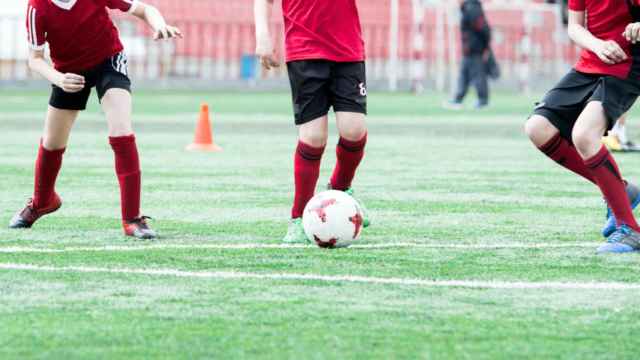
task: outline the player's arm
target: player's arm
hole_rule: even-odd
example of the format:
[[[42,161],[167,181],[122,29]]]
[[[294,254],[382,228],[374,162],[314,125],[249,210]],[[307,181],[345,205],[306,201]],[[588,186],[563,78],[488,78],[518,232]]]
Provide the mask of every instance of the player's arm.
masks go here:
[[[157,8],[151,5],[141,2],[137,2],[131,13],[136,17],[146,22],[154,31],[154,39],[156,40],[176,38],[182,38],[183,36],[182,32],[176,27],[167,24],[163,16]]]
[[[36,2],[29,0],[26,19],[27,39],[30,49],[28,61],[28,65],[31,70],[45,78],[53,84],[61,88],[66,92],[72,93],[81,91],[85,85],[85,80],[83,76],[71,73],[65,74],[58,71],[45,59],[45,50],[47,39],[47,34],[46,23]]]
[[[62,73],[56,70],[45,58],[44,50],[33,50],[32,48],[28,62],[29,68],[33,71],[39,74],[55,85],[61,88],[66,92],[73,93],[81,91],[85,86],[85,80],[83,76],[71,73]]]
[[[604,63],[612,65],[623,61],[627,59],[627,55],[617,42],[610,40],[606,41],[595,37],[585,26],[585,11],[579,11],[569,10],[569,16],[568,35],[576,44],[595,53]]]
[[[279,63],[276,58],[269,27],[269,21],[271,17],[272,8],[273,4],[273,0],[254,0],[254,16],[256,32],[256,54],[259,58],[264,69],[268,70],[274,67],[278,67]]]

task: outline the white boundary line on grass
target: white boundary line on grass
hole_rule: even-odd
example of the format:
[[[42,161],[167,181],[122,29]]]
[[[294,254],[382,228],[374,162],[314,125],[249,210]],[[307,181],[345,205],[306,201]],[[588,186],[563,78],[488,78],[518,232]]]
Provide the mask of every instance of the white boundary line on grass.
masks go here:
[[[108,268],[77,266],[57,267],[26,264],[0,263],[0,270],[43,272],[99,273],[104,274],[119,274],[157,276],[228,280],[247,280],[302,281],[318,281],[330,283],[357,283],[383,285],[398,285],[424,287],[495,289],[526,289],[579,290],[640,290],[640,284],[636,284],[609,282],[514,282],[492,281],[454,280],[435,280],[400,278],[391,278],[344,275],[327,275],[284,273],[255,273],[220,271],[185,271],[173,269],[142,269]]]
[[[309,245],[301,244],[297,245],[277,244],[262,244],[256,243],[254,244],[160,244],[144,245],[122,246],[121,245],[88,247],[47,248],[29,247],[0,247],[0,253],[58,253],[81,252],[130,252],[150,250],[241,250],[264,249],[311,249],[315,247]],[[465,249],[469,250],[496,249],[552,249],[575,248],[596,248],[600,243],[544,243],[522,244],[513,243],[495,244],[435,244],[413,243],[383,243],[379,244],[371,244],[353,245],[351,249],[379,249],[410,248],[433,249]]]

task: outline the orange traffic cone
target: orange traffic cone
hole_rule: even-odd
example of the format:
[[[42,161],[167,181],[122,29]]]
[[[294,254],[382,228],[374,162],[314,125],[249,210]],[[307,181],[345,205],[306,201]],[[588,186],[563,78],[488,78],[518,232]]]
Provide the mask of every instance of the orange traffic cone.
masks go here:
[[[217,152],[222,151],[222,148],[215,143],[213,138],[210,119],[209,112],[209,106],[206,104],[202,104],[198,123],[197,124],[195,132],[194,142],[186,147],[186,150],[191,151]]]

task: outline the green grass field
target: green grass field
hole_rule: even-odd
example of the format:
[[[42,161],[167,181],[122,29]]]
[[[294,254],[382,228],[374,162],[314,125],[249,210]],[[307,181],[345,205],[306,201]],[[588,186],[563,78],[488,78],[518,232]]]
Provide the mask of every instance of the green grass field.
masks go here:
[[[595,256],[605,208],[596,188],[556,166],[535,151],[522,134],[522,125],[537,97],[509,94],[498,94],[491,111],[448,113],[438,107],[444,97],[435,93],[422,96],[379,94],[370,95],[370,146],[354,187],[372,214],[373,227],[367,229],[358,248],[328,251],[312,247],[278,247],[286,226],[292,195],[292,155],[295,144],[288,94],[142,92],[136,96],[135,119],[143,165],[143,206],[162,238],[147,244],[124,239],[119,226],[118,190],[104,121],[95,105],[81,117],[74,130],[57,188],[65,200],[64,208],[27,231],[0,230],[0,359],[90,359],[210,358],[373,359],[638,359],[640,322],[639,255]],[[31,193],[33,165],[48,94],[0,91],[0,223],[5,224]],[[218,154],[187,153],[182,149],[191,141],[199,103],[205,100],[211,104],[217,141],[225,150]],[[618,155],[625,177],[640,179],[640,155]],[[323,164],[320,186],[327,180],[335,160],[330,146]]]

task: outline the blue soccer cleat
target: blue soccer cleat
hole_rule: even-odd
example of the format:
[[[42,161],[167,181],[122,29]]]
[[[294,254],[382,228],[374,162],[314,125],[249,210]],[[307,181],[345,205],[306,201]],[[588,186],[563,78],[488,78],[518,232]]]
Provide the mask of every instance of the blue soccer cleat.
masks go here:
[[[616,219],[611,209],[608,206],[606,216],[607,220],[602,230],[603,237],[607,238],[611,236],[615,232],[617,228]],[[640,203],[640,189],[634,184],[627,182],[626,185],[626,191],[630,201],[632,209],[635,209]]]
[[[607,243],[600,246],[597,250],[597,254],[614,253],[625,253],[634,252],[640,250],[640,233],[626,225],[622,225],[608,238]]]

